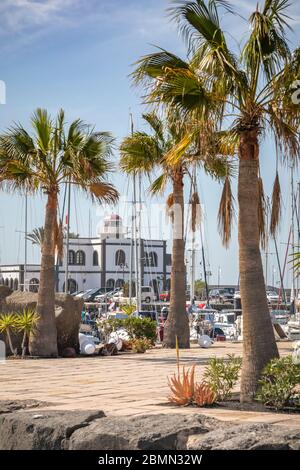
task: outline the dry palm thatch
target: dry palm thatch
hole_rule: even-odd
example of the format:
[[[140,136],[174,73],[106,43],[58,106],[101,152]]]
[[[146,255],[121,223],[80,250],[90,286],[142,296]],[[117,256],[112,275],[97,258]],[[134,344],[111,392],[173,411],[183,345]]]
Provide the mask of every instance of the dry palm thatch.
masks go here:
[[[230,241],[231,235],[232,223],[234,216],[234,198],[232,194],[231,188],[230,177],[226,176],[220,203],[219,207],[218,218],[218,222],[219,232],[222,238],[222,242],[226,248],[228,246]]]
[[[277,170],[273,186],[272,199],[271,219],[270,222],[270,231],[273,236],[275,236],[280,221],[281,211],[281,190],[278,172]]]
[[[170,219],[173,225],[174,219],[174,212],[173,208],[174,202],[174,197],[172,192],[167,198],[166,203],[166,213],[167,215]]]
[[[201,215],[200,201],[199,196],[197,192],[193,192],[190,202],[191,206],[191,227],[193,232],[195,232],[197,227],[199,227],[200,223]]]
[[[62,223],[60,220],[59,224],[56,220],[55,232],[54,237],[55,246],[57,255],[59,259],[62,259],[63,257],[63,242],[64,236]]]
[[[196,405],[201,407],[206,406],[213,404],[216,400],[216,395],[209,385],[204,383],[200,383],[195,385],[194,397],[194,401]]]
[[[195,373],[195,365],[186,371],[183,366],[182,378],[179,372],[177,375],[175,373],[172,377],[168,379],[168,384],[173,395],[169,396],[168,399],[171,403],[181,406],[185,406],[190,404],[193,402],[195,387],[195,383],[194,379]]]
[[[263,182],[261,177],[259,177],[258,180],[258,221],[259,233],[261,245],[263,249],[265,248],[266,240],[266,233],[265,220],[266,206],[264,193]]]

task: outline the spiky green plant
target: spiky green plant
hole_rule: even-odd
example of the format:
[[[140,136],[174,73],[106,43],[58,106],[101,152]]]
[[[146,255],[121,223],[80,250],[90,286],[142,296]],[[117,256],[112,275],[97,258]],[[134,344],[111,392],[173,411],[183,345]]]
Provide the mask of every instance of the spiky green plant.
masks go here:
[[[11,336],[11,333],[16,330],[16,315],[13,313],[3,313],[0,317],[0,332],[5,334],[7,338],[10,350],[13,355],[16,356],[17,352],[13,347]]]
[[[36,311],[29,308],[22,310],[22,312],[16,316],[15,324],[16,330],[23,333],[21,348],[22,348],[22,358],[24,358],[26,354],[27,345],[27,341],[29,338],[30,334],[34,334],[39,318],[39,316]]]

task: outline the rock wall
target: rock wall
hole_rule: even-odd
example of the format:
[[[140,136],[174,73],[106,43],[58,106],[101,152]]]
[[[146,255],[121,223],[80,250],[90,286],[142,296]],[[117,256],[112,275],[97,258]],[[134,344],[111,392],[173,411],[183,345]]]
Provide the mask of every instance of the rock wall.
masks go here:
[[[188,414],[170,414],[150,415],[131,417],[107,417],[103,411],[48,411],[44,409],[45,404],[41,404],[42,409],[38,410],[38,403],[27,404],[22,402],[21,407],[27,410],[15,412],[20,406],[16,403],[0,404],[0,450],[156,450],[256,450],[260,449],[269,450],[300,450],[300,428],[259,423],[239,424],[232,422],[223,422],[216,419],[207,417],[196,411],[194,415]],[[36,408],[30,411],[29,407]]]
[[[62,355],[64,350],[67,348],[74,348],[76,352],[79,352],[79,339],[78,341],[79,328],[81,320],[81,314],[83,306],[83,300],[72,296],[68,294],[62,294],[58,293],[55,297],[55,312],[57,332],[58,349],[59,355]],[[38,294],[36,293],[16,291],[4,299],[6,300],[2,304],[2,311],[12,311],[17,312],[27,308],[35,309],[37,304]],[[19,347],[21,342],[20,335],[12,335],[12,340],[14,347]],[[2,334],[0,335],[0,339],[4,339]]]

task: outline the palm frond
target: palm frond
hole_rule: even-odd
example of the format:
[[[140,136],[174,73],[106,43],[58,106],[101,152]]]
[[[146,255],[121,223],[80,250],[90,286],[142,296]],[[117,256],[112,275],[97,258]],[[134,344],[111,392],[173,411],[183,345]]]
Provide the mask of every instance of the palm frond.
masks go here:
[[[152,113],[143,114],[142,116],[145,121],[149,124],[155,135],[162,143],[164,140],[164,126],[162,121],[159,117],[156,112],[150,112]]]
[[[173,193],[172,193],[168,195],[166,202],[166,214],[169,219],[170,219],[172,224],[174,223],[174,212],[173,208],[174,204],[174,197]]]
[[[265,222],[266,206],[264,191],[262,178],[260,176],[258,179],[258,224],[260,240],[262,248],[265,249],[266,239],[266,226]]]
[[[150,193],[152,193],[154,195],[158,194],[162,194],[164,192],[169,178],[168,173],[163,173],[153,181],[150,187]]]
[[[273,186],[272,197],[272,207],[271,212],[270,227],[270,231],[273,236],[275,236],[277,230],[279,225],[281,213],[281,191],[279,177],[278,172],[277,170]]]
[[[218,222],[219,232],[221,236],[223,245],[227,248],[229,244],[231,238],[232,228],[232,223],[235,215],[234,204],[234,199],[231,188],[230,178],[228,176],[225,178],[218,214]]]
[[[99,202],[102,202],[110,204],[115,204],[119,198],[119,194],[115,187],[113,185],[103,181],[100,181],[92,183],[86,188],[83,188],[91,197]]]
[[[201,218],[201,211],[200,200],[198,192],[194,192],[191,197],[190,203],[191,205],[191,226],[192,232],[194,232],[195,234],[196,229],[200,226]]]
[[[246,66],[247,71],[252,78],[253,87],[257,85],[259,79],[260,67],[262,67],[263,72],[268,82],[273,77],[291,57],[289,48],[285,33],[285,29],[289,29],[288,18],[286,11],[289,6],[289,0],[265,0],[264,4],[261,11],[257,6],[255,11],[250,16],[249,21],[252,32],[242,51],[242,59]]]
[[[134,173],[138,171],[141,171],[149,174],[161,160],[162,156],[160,148],[155,137],[141,132],[136,132],[131,136],[126,137],[122,142],[120,148],[120,168],[127,173]]]

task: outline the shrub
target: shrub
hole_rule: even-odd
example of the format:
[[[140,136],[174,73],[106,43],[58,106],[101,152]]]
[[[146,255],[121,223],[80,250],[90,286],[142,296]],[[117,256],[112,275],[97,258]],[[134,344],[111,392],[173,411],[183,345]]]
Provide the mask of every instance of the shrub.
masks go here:
[[[196,405],[201,407],[211,405],[216,401],[216,395],[215,393],[210,386],[204,383],[200,383],[195,385],[194,400],[194,401]]]
[[[265,405],[273,407],[276,409],[282,409],[287,406],[300,406],[300,397],[295,390],[295,387],[300,384],[300,365],[293,364],[291,355],[286,357],[273,359],[264,369],[260,380],[259,381],[259,389],[256,398]]]
[[[15,331],[16,329],[16,315],[13,313],[3,313],[0,317],[0,332],[5,334],[7,338],[11,354],[15,355],[17,354],[17,350],[13,348],[12,340],[11,337],[11,333]]]
[[[145,353],[147,349],[150,349],[152,345],[150,341],[148,339],[144,338],[138,338],[131,340],[131,348],[133,352],[138,353]]]
[[[192,404],[194,404],[200,407],[211,405],[215,402],[216,396],[212,388],[208,384],[195,382],[195,364],[189,369],[185,370],[184,365],[182,375],[179,372],[168,379],[168,384],[172,393],[168,398],[169,401],[174,404],[180,406],[186,406]]]
[[[34,310],[28,308],[23,310],[20,314],[16,316],[15,327],[16,325],[16,330],[23,333],[22,344],[21,343],[22,353],[22,358],[24,358],[26,354],[27,347],[27,343],[29,339],[30,334],[32,333],[34,334],[38,321],[40,317]]]
[[[157,335],[157,327],[156,322],[149,318],[145,318],[133,317],[132,315],[128,315],[127,319],[113,319],[107,320],[101,323],[101,326],[106,334],[110,334],[112,331],[116,331],[120,328],[125,328],[130,338],[131,339],[147,339],[151,344],[155,343]]]
[[[168,399],[170,402],[180,406],[184,406],[192,403],[193,402],[195,386],[194,376],[195,372],[195,365],[186,371],[184,366],[183,369],[182,378],[179,372],[168,379],[168,384],[170,388],[173,395],[169,396]]]
[[[233,355],[227,355],[228,359],[216,358],[211,358],[204,372],[204,382],[211,388],[215,395],[217,401],[224,401],[230,398],[232,394],[232,390],[238,380],[240,369],[241,369],[242,359]]]

